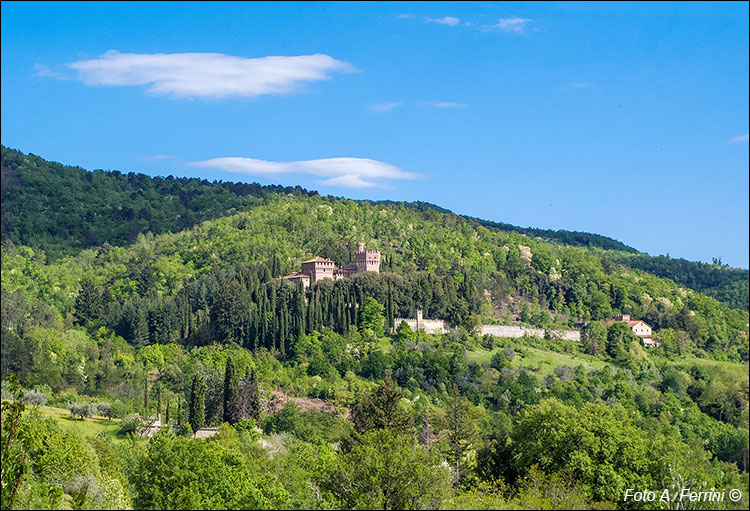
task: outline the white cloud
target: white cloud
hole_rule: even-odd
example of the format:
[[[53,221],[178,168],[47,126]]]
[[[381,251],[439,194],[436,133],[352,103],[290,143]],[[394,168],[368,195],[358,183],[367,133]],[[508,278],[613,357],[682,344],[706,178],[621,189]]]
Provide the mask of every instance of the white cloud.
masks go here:
[[[434,108],[465,108],[467,105],[463,103],[452,102],[448,102],[444,101],[443,102],[433,101],[422,101],[422,105]]]
[[[748,142],[750,136],[747,134],[743,135],[737,136],[731,138],[729,141],[731,143],[737,143]]]
[[[581,82],[572,82],[571,81],[570,86],[574,88],[589,88],[593,87],[593,83],[585,81]]]
[[[530,23],[534,20],[523,18],[514,17],[512,18],[500,18],[499,23],[490,28],[498,28],[504,31],[519,34],[523,34],[526,24]]]
[[[399,14],[395,17],[398,19],[413,19],[414,17],[413,15],[407,14]]]
[[[70,63],[68,67],[77,71],[79,80],[90,86],[128,86],[147,85],[149,93],[185,98],[202,98],[257,97],[262,95],[291,93],[299,90],[302,83],[329,79],[332,72],[350,72],[355,70],[351,65],[322,54],[295,56],[270,56],[259,58],[245,58],[216,53],[140,54],[122,53],[112,50],[97,58]]]
[[[35,76],[53,78],[60,80],[66,80],[70,79],[70,77],[61,72],[54,71],[48,67],[39,63],[35,63],[34,68],[36,71]]]
[[[396,108],[402,106],[403,102],[387,102],[383,103],[379,103],[371,105],[369,109],[376,112],[381,113],[387,112]]]
[[[144,156],[143,159],[147,161],[157,161],[170,159],[174,159],[176,157],[169,155],[147,155],[149,156]]]
[[[304,174],[327,178],[315,182],[320,185],[352,188],[387,187],[385,181],[396,179],[417,179],[422,175],[405,171],[395,166],[375,160],[363,158],[352,158],[348,157],[286,162],[276,162],[240,157],[224,157],[191,163],[190,166],[218,169],[224,171],[243,174],[271,177],[288,174]]]
[[[457,26],[460,22],[461,19],[449,16],[445,16],[445,17],[437,19],[428,17],[425,17],[425,22],[430,23],[435,23],[442,24],[450,26]]]

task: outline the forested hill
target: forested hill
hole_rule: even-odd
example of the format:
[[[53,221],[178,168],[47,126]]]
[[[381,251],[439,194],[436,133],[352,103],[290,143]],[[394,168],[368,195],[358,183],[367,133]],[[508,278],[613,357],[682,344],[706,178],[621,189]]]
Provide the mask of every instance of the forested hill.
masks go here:
[[[54,163],[32,154],[27,154],[2,146],[2,236],[18,244],[44,248],[50,257],[74,253],[81,249],[99,245],[106,241],[114,246],[133,242],[139,232],[175,232],[186,229],[199,222],[260,204],[272,193],[319,195],[314,191],[309,192],[299,187],[265,186],[254,183],[211,182],[195,178],[151,177],[143,174],[99,171],[88,172],[83,169]],[[474,225],[535,236],[573,246],[586,246],[637,253],[635,249],[610,238],[590,233],[525,228],[458,215],[436,205],[417,201],[410,203],[382,201],[378,203],[404,206],[419,211],[434,211],[464,218]]]
[[[297,187],[209,181],[195,178],[151,177],[143,174],[100,171],[89,172],[81,168],[50,162],[32,154],[26,154],[2,146],[2,239],[11,239],[14,243],[44,249],[51,261],[62,255],[72,255],[83,249],[107,242],[113,246],[133,243],[139,233],[179,232],[203,221],[261,204],[272,194],[317,194]]]
[[[49,261],[106,243],[117,246],[133,243],[140,233],[180,232],[202,221],[213,219],[261,205],[280,195],[317,196],[317,192],[305,190],[299,187],[265,186],[254,183],[211,182],[195,178],[151,177],[143,174],[99,171],[89,172],[83,169],[50,162],[32,154],[27,154],[2,146],[2,239],[44,250]],[[748,270],[738,270],[682,260],[648,256],[616,240],[596,234],[526,228],[459,215],[435,205],[423,202],[361,201],[374,206],[406,208],[418,212],[425,219],[443,217],[454,223],[463,223],[474,229],[481,226],[494,231],[514,232],[560,244],[606,250],[611,261],[645,271],[709,295],[733,307],[748,310]]]

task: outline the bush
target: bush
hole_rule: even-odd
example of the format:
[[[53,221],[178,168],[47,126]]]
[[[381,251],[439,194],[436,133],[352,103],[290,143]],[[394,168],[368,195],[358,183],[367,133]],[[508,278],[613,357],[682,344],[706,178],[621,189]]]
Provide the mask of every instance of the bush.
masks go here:
[[[109,413],[108,417],[113,418],[124,418],[127,414],[129,410],[128,406],[118,399],[114,401],[111,405],[109,409]]]
[[[47,402],[48,398],[46,394],[42,392],[35,390],[28,390],[24,392],[23,402],[28,405],[36,407],[44,406]]]
[[[96,406],[89,403],[69,403],[68,407],[72,415],[79,416],[83,421],[87,417],[93,416],[96,411]]]
[[[126,417],[121,420],[121,431],[126,434],[129,433],[138,433],[145,428],[147,424],[145,422],[138,414],[133,414]]]
[[[94,405],[97,414],[112,419],[111,412],[112,403],[104,401],[106,402],[101,402]]]

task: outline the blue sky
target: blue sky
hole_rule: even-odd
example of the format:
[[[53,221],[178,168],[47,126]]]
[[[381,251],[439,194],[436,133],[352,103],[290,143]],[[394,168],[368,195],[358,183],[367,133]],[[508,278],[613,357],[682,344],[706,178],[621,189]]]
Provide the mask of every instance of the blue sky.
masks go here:
[[[586,231],[610,236],[645,252],[710,262],[714,256],[733,266],[748,268],[748,92],[748,3],[526,3],[522,2],[256,3],[104,3],[2,2],[2,136],[3,145],[83,168],[303,186],[327,194],[355,198],[428,201],[462,214],[523,226]]]

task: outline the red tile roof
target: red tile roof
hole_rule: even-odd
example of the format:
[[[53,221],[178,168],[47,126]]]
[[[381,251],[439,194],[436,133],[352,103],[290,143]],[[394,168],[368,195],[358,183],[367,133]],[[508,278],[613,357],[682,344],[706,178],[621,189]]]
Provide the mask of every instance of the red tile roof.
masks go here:
[[[329,262],[333,263],[334,262],[333,260],[319,257],[316,257],[316,258],[304,261],[301,263],[320,262]]]

